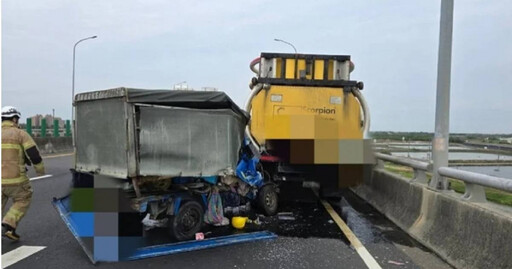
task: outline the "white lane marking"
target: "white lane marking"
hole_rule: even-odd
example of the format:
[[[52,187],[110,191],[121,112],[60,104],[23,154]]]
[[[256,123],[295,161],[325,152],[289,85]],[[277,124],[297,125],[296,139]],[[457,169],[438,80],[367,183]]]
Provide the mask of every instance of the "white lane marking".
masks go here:
[[[60,157],[73,155],[75,153],[63,153],[65,154],[53,155],[42,156],[43,159],[57,158]]]
[[[42,176],[30,178],[30,181],[37,180],[45,178],[51,177],[54,175],[44,175]]]
[[[21,246],[13,250],[2,255],[2,268],[5,268],[22,260],[46,248],[46,246]]]
[[[322,203],[335,222],[339,227],[348,239],[359,255],[363,260],[367,267],[371,269],[380,269],[380,266],[373,257],[367,250],[355,235],[332,207],[329,203],[324,200],[321,200]]]

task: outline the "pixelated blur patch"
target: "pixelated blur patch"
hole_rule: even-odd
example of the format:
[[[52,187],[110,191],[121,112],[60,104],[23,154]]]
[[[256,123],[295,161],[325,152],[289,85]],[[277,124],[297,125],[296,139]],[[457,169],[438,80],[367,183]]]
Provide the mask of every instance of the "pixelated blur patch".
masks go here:
[[[118,212],[135,212],[133,208],[131,206],[131,202],[124,191],[120,189],[117,190],[118,196],[117,195],[118,201]]]
[[[144,238],[140,237],[119,237],[118,239],[119,253],[119,260],[126,260],[130,258],[138,249],[145,246]]]
[[[363,157],[364,151],[363,144],[363,140],[359,139],[343,139],[339,141],[338,149],[339,151],[339,163],[344,164],[363,164]]]
[[[118,218],[119,218],[118,223],[119,236],[128,236],[126,237],[142,236],[143,227],[142,224],[143,215],[137,212],[130,213],[128,212],[120,212]]]
[[[112,189],[119,188],[122,183],[122,181],[120,179],[102,175],[94,175],[94,188],[103,188]]]
[[[344,164],[338,166],[339,183],[339,187],[347,187],[356,186],[363,182],[364,174],[364,165],[358,164]]]
[[[94,259],[102,261],[119,261],[119,242],[118,237],[114,236],[94,236]]]
[[[308,139],[303,139],[305,140],[299,139],[301,140],[291,140],[290,145],[290,164],[312,164],[314,161],[314,140]]]
[[[92,212],[71,212],[69,215],[69,220],[74,224],[73,226],[75,230],[75,231],[79,237],[90,237],[94,236],[94,213]]]
[[[75,188],[93,188],[94,186],[94,177],[92,174],[84,173],[78,173],[74,172],[73,175],[73,184]]]
[[[97,236],[117,236],[118,234],[118,214],[117,212],[111,213],[99,212],[95,212],[94,225],[94,235]]]
[[[97,212],[118,212],[119,210],[119,199],[118,197],[119,193],[118,189],[110,189],[106,188],[108,189],[94,189],[94,211]]]
[[[338,148],[338,140],[334,139],[318,139],[314,141],[314,164],[337,164],[339,159]]]
[[[71,192],[71,211],[74,212],[90,212],[94,211],[94,189],[90,188],[74,188]]]
[[[363,142],[363,146],[364,150],[363,155],[363,163],[366,164],[375,164],[376,162],[373,147],[373,143],[371,139],[364,139]]]

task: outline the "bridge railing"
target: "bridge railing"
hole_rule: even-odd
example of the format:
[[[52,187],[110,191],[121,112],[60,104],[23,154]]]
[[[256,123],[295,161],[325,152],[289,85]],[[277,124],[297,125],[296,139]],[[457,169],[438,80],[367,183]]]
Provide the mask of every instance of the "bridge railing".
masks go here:
[[[472,172],[465,171],[448,167],[441,167],[438,171],[440,175],[462,181],[465,185],[465,192],[461,198],[467,200],[475,202],[485,202],[487,201],[484,187],[488,187],[511,193],[512,193],[512,179],[498,177]],[[377,160],[377,168],[384,168],[384,161],[385,161],[413,168],[414,175],[411,181],[412,181],[424,184],[428,184],[427,172],[432,173],[432,164],[428,162],[424,162],[403,157],[393,156],[381,153],[374,153]]]

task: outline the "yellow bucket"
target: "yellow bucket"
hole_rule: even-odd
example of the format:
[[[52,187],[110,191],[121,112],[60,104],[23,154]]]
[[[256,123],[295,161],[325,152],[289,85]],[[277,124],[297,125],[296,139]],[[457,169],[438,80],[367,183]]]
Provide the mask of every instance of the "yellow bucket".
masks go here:
[[[236,216],[232,218],[231,223],[234,228],[239,229],[243,229],[245,226],[246,222],[248,218],[246,217],[244,217]]]

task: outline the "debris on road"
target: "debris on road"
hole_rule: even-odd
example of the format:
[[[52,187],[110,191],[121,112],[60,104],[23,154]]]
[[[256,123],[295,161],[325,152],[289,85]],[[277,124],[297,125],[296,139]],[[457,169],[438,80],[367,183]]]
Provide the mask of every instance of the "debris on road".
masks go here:
[[[400,266],[405,265],[405,263],[395,261],[391,260],[388,260],[388,263],[391,264],[397,265]]]
[[[278,214],[278,218],[279,220],[283,220],[288,221],[295,220],[295,217],[294,217],[292,212],[279,212]]]

